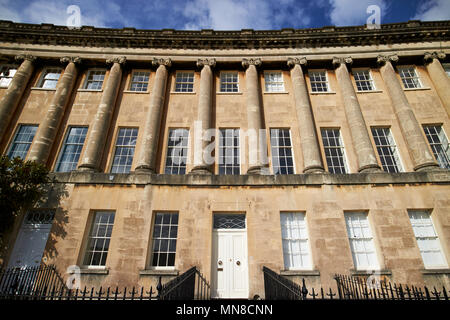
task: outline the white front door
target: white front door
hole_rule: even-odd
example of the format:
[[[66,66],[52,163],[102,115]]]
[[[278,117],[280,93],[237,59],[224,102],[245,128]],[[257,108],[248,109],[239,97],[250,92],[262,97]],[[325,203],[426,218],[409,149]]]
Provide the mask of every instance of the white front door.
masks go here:
[[[246,229],[228,228],[230,229],[213,229],[212,281],[212,298],[248,298],[248,272],[247,249],[247,238]]]
[[[30,211],[26,216],[16,239],[12,253],[7,267],[30,267],[39,266],[42,258],[52,224],[54,212],[50,210],[36,210],[34,211]]]

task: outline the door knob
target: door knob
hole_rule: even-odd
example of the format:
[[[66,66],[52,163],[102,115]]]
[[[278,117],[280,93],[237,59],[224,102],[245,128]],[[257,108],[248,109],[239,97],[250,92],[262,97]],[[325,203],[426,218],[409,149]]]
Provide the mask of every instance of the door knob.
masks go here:
[[[240,262],[239,259],[236,263],[236,265],[240,266]]]
[[[220,267],[223,263],[221,260],[218,260],[218,264]]]

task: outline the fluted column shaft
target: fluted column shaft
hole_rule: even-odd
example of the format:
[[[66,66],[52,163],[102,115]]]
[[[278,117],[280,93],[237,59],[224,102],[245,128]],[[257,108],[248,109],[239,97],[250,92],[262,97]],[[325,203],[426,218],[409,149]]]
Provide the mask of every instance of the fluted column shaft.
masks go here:
[[[0,140],[2,139],[22,96],[31,77],[34,70],[34,61],[37,59],[33,56],[25,55],[20,55],[16,57],[16,61],[23,61],[13,77],[5,94],[0,101]]]
[[[168,76],[167,67],[171,66],[171,59],[153,59],[153,65],[158,67],[156,73],[151,95],[150,105],[145,122],[142,141],[136,169],[136,172],[143,172],[156,173],[156,161],[158,146],[159,135],[160,131],[162,114],[164,106],[167,80]]]
[[[78,58],[73,58],[65,57],[60,60],[64,63],[68,62],[63,75],[59,81],[56,90],[49,107],[45,118],[41,124],[36,134],[35,141],[31,146],[29,158],[32,160],[43,163],[47,161],[65,110],[77,78],[78,72],[76,64],[82,61]]]
[[[424,58],[426,67],[430,77],[439,96],[444,106],[448,116],[450,116],[450,80],[439,60],[440,59],[444,59],[446,55],[442,52],[434,52],[432,53],[426,53]]]
[[[250,156],[249,167],[246,174],[260,174],[263,167],[262,156],[262,152],[261,139],[266,137],[260,137],[260,130],[263,129],[262,104],[260,96],[257,66],[261,65],[261,59],[243,59],[242,65],[246,68],[247,108],[247,117],[249,140],[249,153],[254,152],[256,160]],[[256,134],[256,139],[249,139],[252,134]],[[251,144],[252,140],[253,140],[253,144]]]
[[[318,143],[312,110],[305,80],[301,64],[306,65],[306,58],[288,58],[288,64],[291,68],[290,74],[293,88],[296,112],[298,120],[304,167],[303,172],[306,173],[323,172],[324,170],[321,158],[320,148]]]
[[[212,95],[213,83],[213,73],[211,67],[215,66],[215,59],[198,59],[197,66],[202,68],[201,73],[198,106],[197,120],[201,123],[201,134],[203,137],[204,131],[212,128],[212,105],[213,99]],[[209,143],[207,140],[201,139],[201,150],[195,150],[198,155],[198,159],[195,159],[195,166],[190,172],[202,174],[210,174],[211,172],[209,166],[205,161],[204,152]],[[202,137],[196,137],[197,139]]]
[[[107,60],[107,63],[113,63],[113,64],[110,70],[108,79],[98,107],[96,115],[93,121],[91,129],[88,138],[82,162],[79,166],[79,170],[88,171],[100,171],[100,162],[103,154],[108,132],[109,132],[111,121],[122,76],[122,66],[126,60],[124,56],[122,58]]]
[[[438,165],[430,151],[427,142],[422,134],[422,130],[416,118],[398,79],[391,63],[391,61],[398,61],[396,54],[388,57],[384,56],[379,56],[377,59],[381,65],[380,69],[382,77],[386,85],[387,90],[393,106],[395,114],[408,147],[415,171],[428,170],[438,168]]]
[[[358,172],[380,171],[375,152],[373,148],[363,115],[347,68],[346,63],[352,63],[352,58],[334,58],[333,63],[336,67],[336,74],[342,96],[348,127],[349,127],[358,162]]]

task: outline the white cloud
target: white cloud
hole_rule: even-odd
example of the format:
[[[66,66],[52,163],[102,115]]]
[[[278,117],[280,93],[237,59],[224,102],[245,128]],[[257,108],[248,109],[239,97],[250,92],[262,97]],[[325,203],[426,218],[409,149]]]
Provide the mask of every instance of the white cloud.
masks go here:
[[[429,21],[442,20],[450,20],[450,1],[446,0],[428,0],[421,4],[418,8],[415,16],[410,19],[416,20]]]
[[[227,30],[238,30],[247,28],[258,29],[271,29],[288,24],[305,25],[309,23],[310,19],[300,7],[296,8],[294,0],[223,0],[219,1],[203,0],[192,0],[186,3],[183,13],[184,17],[189,21],[185,24],[185,29],[204,29]],[[290,7],[293,10],[286,10]]]
[[[371,15],[366,12],[369,5],[378,5],[381,10],[381,23],[383,23],[382,18],[385,14],[388,8],[386,0],[360,0],[356,1],[352,0],[328,0],[331,7],[330,15],[330,19],[332,24],[338,26],[362,25],[367,22],[367,18]]]

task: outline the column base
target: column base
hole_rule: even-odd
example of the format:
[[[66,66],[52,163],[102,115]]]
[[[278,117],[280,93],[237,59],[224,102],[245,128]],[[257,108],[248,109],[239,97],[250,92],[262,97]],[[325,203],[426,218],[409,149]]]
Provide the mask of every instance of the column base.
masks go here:
[[[149,166],[145,165],[141,165],[135,168],[135,173],[138,174],[154,174],[156,173],[154,169]]]
[[[92,173],[99,172],[99,170],[93,166],[89,165],[82,165],[84,164],[80,165],[77,169],[77,171],[81,172],[85,172]]]
[[[247,171],[247,175],[264,175],[269,174],[268,172],[268,168],[264,168],[263,166],[252,166],[254,167],[250,167]]]
[[[205,175],[212,175],[212,174],[208,166],[197,166],[192,169],[191,170],[188,174]]]
[[[303,173],[306,174],[314,173],[318,174],[326,172],[325,171],[323,167],[318,165],[313,165],[315,166],[310,166],[303,169]]]
[[[382,172],[383,170],[376,164],[371,164],[364,166],[360,168],[359,168],[358,172],[361,173],[371,173]]]
[[[434,162],[430,162],[422,164],[421,164],[415,167],[414,166],[414,171],[420,172],[423,171],[438,171],[445,170],[438,166],[439,165]]]

